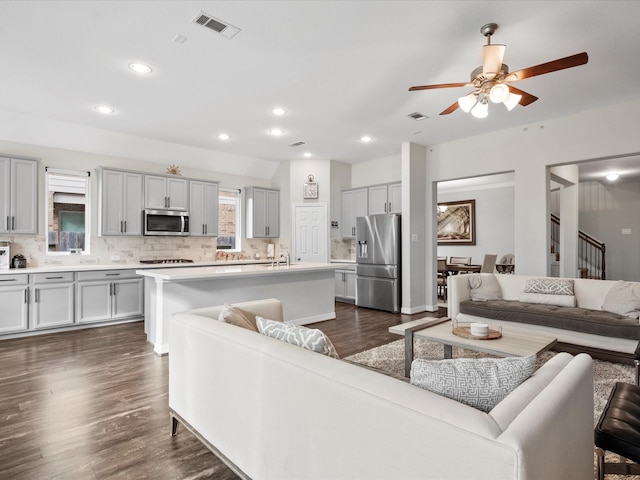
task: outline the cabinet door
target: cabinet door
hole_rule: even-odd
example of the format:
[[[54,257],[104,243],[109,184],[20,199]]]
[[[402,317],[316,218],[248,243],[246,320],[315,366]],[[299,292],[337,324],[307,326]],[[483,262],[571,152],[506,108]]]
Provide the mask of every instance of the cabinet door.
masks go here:
[[[218,236],[218,217],[219,191],[218,184],[214,183],[204,183],[204,199],[203,201],[204,209],[205,236]]]
[[[77,319],[78,323],[85,323],[110,320],[112,315],[112,282],[108,281],[98,281],[94,282],[79,282],[77,286]]]
[[[205,183],[198,181],[190,181],[190,197],[189,216],[190,236],[204,236],[205,232],[205,214],[204,193]]]
[[[366,188],[354,190],[355,196],[355,204],[354,211],[355,209],[354,225],[354,229],[356,224],[355,218],[368,215],[368,192]]]
[[[342,210],[341,208],[342,216],[342,236],[346,238],[351,238],[355,237],[355,191],[344,191],[342,194]]]
[[[134,279],[113,281],[113,303],[112,318],[117,319],[136,316],[142,316],[144,312],[143,301],[144,297],[143,290],[143,278],[138,278]]]
[[[4,286],[0,287],[0,334],[27,330],[28,326],[28,287],[25,285],[14,285],[10,286]]]
[[[279,192],[269,190],[265,192],[267,197],[265,213],[267,225],[267,236],[270,238],[275,238],[279,237]]]
[[[389,209],[389,213],[393,213],[402,214],[402,184],[400,183],[388,185],[388,195]]]
[[[163,209],[168,208],[166,182],[166,177],[161,177],[149,175],[144,175],[145,189],[145,208],[152,209]]]
[[[107,170],[101,171],[101,182],[102,196],[100,205],[102,218],[102,235],[121,235],[123,228],[123,219],[122,215],[123,209],[123,201],[124,197],[123,192],[123,172]]]
[[[189,182],[185,179],[177,178],[166,178],[166,195],[168,198],[168,202],[167,207],[173,209],[188,210],[189,204],[189,195],[188,197],[189,190],[188,186]]]
[[[387,194],[387,188],[386,184],[381,186],[368,187],[368,196],[369,204],[368,215],[380,214],[388,213]]]
[[[340,298],[344,297],[345,293],[345,287],[344,276],[343,271],[335,271],[335,296]]]
[[[0,233],[8,233],[11,227],[10,223],[11,209],[10,211],[11,196],[10,181],[11,183],[10,167],[11,163],[10,158],[0,157],[0,188],[3,188],[0,192]]]
[[[354,271],[345,271],[345,292],[344,297],[351,300],[355,301],[356,289],[356,275]]]
[[[11,229],[13,233],[20,234],[37,234],[37,206],[38,190],[37,181],[38,177],[37,162],[33,160],[17,159],[11,159],[11,212],[12,222]]]
[[[70,325],[74,323],[74,283],[50,283],[52,284],[39,285],[33,288],[32,328],[37,329],[48,328],[57,326]]]
[[[263,238],[267,236],[267,224],[266,211],[267,191],[257,188],[253,190],[253,236],[256,238]]]
[[[142,174],[123,172],[123,178],[122,195],[123,193],[122,205],[123,231],[124,235],[137,236],[142,235],[142,222],[143,200],[142,190],[143,186]]]

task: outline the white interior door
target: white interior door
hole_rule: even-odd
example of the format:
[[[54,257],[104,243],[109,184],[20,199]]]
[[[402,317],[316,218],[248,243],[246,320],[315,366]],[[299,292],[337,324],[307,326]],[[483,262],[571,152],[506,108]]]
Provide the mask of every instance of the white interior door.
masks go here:
[[[293,239],[294,251],[292,257],[296,263],[324,263],[328,262],[327,249],[328,240],[327,235],[327,211],[326,204],[315,204],[313,205],[302,204],[298,205],[294,205],[294,218]]]

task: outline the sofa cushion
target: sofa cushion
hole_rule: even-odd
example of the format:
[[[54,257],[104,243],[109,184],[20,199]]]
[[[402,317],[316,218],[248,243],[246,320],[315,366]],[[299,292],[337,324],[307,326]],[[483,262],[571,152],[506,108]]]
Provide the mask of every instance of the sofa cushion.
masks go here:
[[[605,311],[587,309],[576,307],[561,307],[553,305],[535,304],[506,300],[494,300],[486,302],[475,302],[467,300],[460,303],[460,313],[486,318],[520,323],[537,325],[611,337],[637,340],[639,332],[638,321],[625,316]]]
[[[257,316],[256,320],[259,333],[319,353],[335,358],[339,358],[338,354],[329,338],[320,329],[312,329],[305,327],[267,319]]]
[[[529,293],[523,292],[520,296],[519,300],[522,302],[553,305],[559,306],[572,307],[576,307],[576,297],[573,295],[565,295],[533,293]]]
[[[611,312],[637,319],[640,318],[640,283],[635,282],[617,281],[606,295],[601,309]]]
[[[530,377],[534,370],[536,355],[531,355],[526,357],[490,358],[475,359],[465,358],[445,360],[431,360],[417,359],[412,362],[410,378],[412,384],[430,391],[452,399],[486,412],[488,412],[526,379]]]
[[[257,332],[258,330],[256,324],[255,315],[245,311],[235,305],[225,304],[219,315],[218,320],[227,323]]]
[[[574,295],[574,281],[569,279],[547,278],[537,278],[526,280],[524,293],[548,294],[561,295]]]
[[[482,302],[490,300],[501,299],[502,297],[502,292],[499,284],[493,274],[477,274],[469,276],[470,298],[474,301],[478,301]]]

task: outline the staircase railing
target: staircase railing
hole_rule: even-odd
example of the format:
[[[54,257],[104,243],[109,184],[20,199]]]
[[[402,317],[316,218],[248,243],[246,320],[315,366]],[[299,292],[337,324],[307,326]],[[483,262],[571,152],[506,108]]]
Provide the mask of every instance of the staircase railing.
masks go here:
[[[578,234],[578,270],[580,273],[580,278],[606,279],[606,265],[605,261],[606,245],[592,236],[579,229]],[[555,252],[559,252],[559,231],[560,219],[556,214],[551,214],[551,246]]]

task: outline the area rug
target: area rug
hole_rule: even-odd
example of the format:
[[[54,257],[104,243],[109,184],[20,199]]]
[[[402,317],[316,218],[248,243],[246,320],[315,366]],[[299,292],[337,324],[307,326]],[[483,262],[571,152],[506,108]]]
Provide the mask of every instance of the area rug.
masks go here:
[[[634,383],[634,371],[632,366],[602,361],[594,360],[594,427],[605,406],[612,388],[616,382],[621,381],[629,383]],[[376,368],[394,375],[404,376],[404,340],[398,340],[345,358],[345,360]],[[415,339],[414,348],[414,357],[435,360],[443,358],[443,345],[422,339]],[[453,347],[453,359],[462,357],[471,358],[487,357],[489,355],[460,348]],[[640,476],[628,476],[606,475],[606,480],[640,480]],[[554,356],[555,352],[546,352],[538,359],[539,366]],[[606,461],[620,461],[617,456],[607,453]],[[594,459],[594,479],[595,477],[595,457]]]

